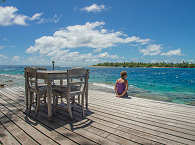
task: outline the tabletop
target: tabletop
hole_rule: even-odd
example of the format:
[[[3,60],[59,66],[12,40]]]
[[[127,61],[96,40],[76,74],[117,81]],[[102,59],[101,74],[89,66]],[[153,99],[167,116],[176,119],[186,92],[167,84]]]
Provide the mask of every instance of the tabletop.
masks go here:
[[[38,70],[37,73],[50,74],[58,74],[67,73],[67,71],[66,70],[62,71],[64,70]]]
[[[50,71],[52,70],[47,71],[49,70],[41,70],[37,71],[37,78],[39,79],[54,80],[60,80],[68,78],[67,77],[67,71],[63,70],[65,71],[58,70]]]

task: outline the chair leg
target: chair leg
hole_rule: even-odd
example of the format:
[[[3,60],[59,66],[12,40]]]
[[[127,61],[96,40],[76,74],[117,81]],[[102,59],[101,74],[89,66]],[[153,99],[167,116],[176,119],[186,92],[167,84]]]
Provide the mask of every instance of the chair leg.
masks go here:
[[[55,104],[57,108],[58,102],[58,96],[56,96],[55,101],[56,104]]]
[[[43,101],[45,105],[46,103],[46,94],[44,94],[44,98]]]
[[[38,115],[40,108],[40,95],[37,95],[36,93],[36,111],[35,109],[36,117]]]
[[[69,114],[71,119],[73,119],[71,107],[70,101],[70,97],[68,96],[66,97],[67,101],[67,105]]]
[[[80,106],[80,95],[78,95],[78,103]]]
[[[75,96],[73,96],[72,99],[72,104],[75,104]]]
[[[82,103],[82,117],[86,116],[85,115],[84,108],[84,94],[82,94],[82,101],[81,99]]]
[[[31,110],[33,101],[33,97],[32,92],[29,91],[29,104],[28,102],[29,106],[29,116],[31,114]]]
[[[56,96],[53,96],[53,114],[55,114],[55,109],[56,111],[55,106],[56,108],[55,104],[56,104],[55,100]]]
[[[61,95],[61,103],[63,103],[63,97]]]
[[[56,109],[58,102],[58,96],[54,96],[53,99],[53,114],[56,114]]]
[[[88,110],[88,96],[85,92],[85,100],[86,110]]]
[[[72,99],[71,107],[72,111],[74,110],[75,100],[75,96],[73,96]]]

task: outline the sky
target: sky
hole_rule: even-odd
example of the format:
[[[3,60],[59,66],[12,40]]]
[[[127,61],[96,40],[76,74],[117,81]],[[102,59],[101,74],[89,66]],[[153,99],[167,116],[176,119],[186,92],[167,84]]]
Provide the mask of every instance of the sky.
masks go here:
[[[7,65],[49,65],[54,60],[57,65],[66,66],[85,66],[105,62],[125,62],[129,61],[138,62],[173,62],[175,63],[185,61],[195,63],[195,8],[195,0],[104,0],[77,0],[65,1],[43,0],[39,1],[29,0],[7,0],[0,3],[0,64]]]

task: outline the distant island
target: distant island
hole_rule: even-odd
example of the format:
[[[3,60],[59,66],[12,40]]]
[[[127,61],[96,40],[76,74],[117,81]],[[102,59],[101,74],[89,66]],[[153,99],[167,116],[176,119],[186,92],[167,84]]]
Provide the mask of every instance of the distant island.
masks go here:
[[[139,67],[154,68],[195,68],[195,64],[186,62],[178,63],[168,63],[164,62],[152,63],[134,62],[105,62],[103,63],[99,63],[95,65],[92,66],[103,67]]]

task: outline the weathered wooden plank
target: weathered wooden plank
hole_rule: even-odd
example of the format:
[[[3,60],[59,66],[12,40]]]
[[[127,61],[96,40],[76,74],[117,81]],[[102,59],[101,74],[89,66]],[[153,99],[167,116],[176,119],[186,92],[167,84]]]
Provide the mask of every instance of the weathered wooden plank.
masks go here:
[[[137,130],[144,131],[150,133],[154,135],[158,135],[158,136],[162,137],[166,136],[168,140],[169,139],[171,140],[180,141],[181,143],[185,143],[187,142],[192,143],[191,139],[194,140],[194,138],[192,136],[186,136],[188,137],[190,138],[190,140],[182,137],[187,135],[180,133],[173,131],[168,130],[160,128],[156,126],[149,125],[140,123],[140,122],[133,121],[129,119],[129,120],[121,118],[116,116],[111,113],[112,114],[106,113],[104,112],[103,114],[101,111],[101,116],[99,113],[97,116],[97,117],[105,120],[106,121],[112,122],[118,124],[123,125],[123,127],[127,128],[129,127]],[[89,116],[94,116],[98,113],[96,111],[94,114],[93,114]]]
[[[61,132],[66,135],[67,134],[73,137],[74,139],[76,138],[78,142],[81,142],[83,144],[88,144],[89,140],[89,138],[86,142],[87,137],[88,139],[89,137],[91,141],[91,138],[96,141],[91,144],[116,144],[116,143],[106,140],[103,138],[97,135],[93,134],[89,132],[84,129],[80,130],[76,130],[73,132],[69,131],[68,134],[66,129],[70,130],[70,128],[69,124],[64,124],[64,121],[58,119],[56,122],[54,117],[53,121],[55,121],[52,123],[57,124],[60,126],[63,126],[61,127],[56,129],[58,132],[61,128]],[[45,116],[45,113],[41,115],[41,116]],[[83,143],[82,141],[85,139],[85,140]],[[71,134],[73,135],[70,135]]]
[[[114,108],[120,107],[121,108],[117,110],[123,110],[127,112],[128,111],[132,112],[133,113],[140,113],[144,114],[142,113],[152,115],[153,114],[153,115],[161,117],[162,116],[163,118],[163,114],[161,114],[161,116],[158,114],[156,113],[155,115],[152,111],[152,114],[151,113],[146,111],[142,109],[143,110],[139,110],[139,107],[138,109],[130,106],[129,104],[129,107],[124,107],[123,104],[117,105],[119,104],[113,104],[113,101],[112,103],[108,101],[110,100],[104,101],[97,101],[93,100],[95,101],[90,100],[91,102],[91,104],[97,105],[95,104],[101,105],[99,104],[106,106],[106,108],[109,104],[109,106],[113,106],[112,109],[113,107],[116,111],[117,109]],[[169,118],[174,120],[176,119],[174,118]],[[166,117],[170,117],[166,115],[165,119]],[[158,108],[155,109],[158,110]],[[154,108],[153,110],[155,111]],[[179,121],[178,118],[177,120]],[[125,108],[127,109],[124,109]]]
[[[188,109],[186,108],[193,109],[195,106],[192,106],[184,104],[178,104],[170,102],[159,101],[155,100],[148,99],[135,97],[136,100],[142,101],[146,101],[158,104],[167,106],[180,107],[184,108]]]
[[[14,138],[15,137],[11,135],[13,134],[10,134],[7,130],[3,125],[3,123],[2,125],[0,121],[0,144],[5,145],[20,145],[21,143],[16,140],[18,139]]]
[[[174,117],[172,120],[175,120],[173,119],[177,118],[178,121],[178,117]],[[167,116],[170,117],[170,115],[166,115],[167,118]],[[131,109],[129,107],[126,109]],[[143,114],[143,110],[142,112],[139,112]],[[145,114],[147,115],[148,114],[144,113]],[[149,114],[150,116],[152,115],[150,114]],[[187,122],[188,124],[190,123],[188,122]],[[102,105],[102,102],[101,103]],[[99,104],[100,104],[100,103],[99,102]],[[123,104],[122,105],[123,107]],[[116,108],[116,107],[115,106],[115,108]],[[136,109],[136,111],[137,111],[137,110]],[[144,109],[144,111],[145,111],[145,110]],[[133,111],[133,113],[134,113],[134,112]],[[190,114],[190,116],[191,116],[191,115]],[[165,117],[165,119],[166,119],[166,118]],[[188,120],[189,122],[189,119]]]
[[[143,142],[147,142],[149,141],[141,138],[136,139],[140,141],[139,142],[143,140],[145,141]],[[128,142],[131,144],[132,144],[129,140]],[[105,126],[102,127],[105,129]],[[94,130],[94,128],[91,130],[90,131]],[[151,143],[151,142],[152,141],[148,142]],[[108,136],[107,134],[106,136]],[[123,140],[125,140],[124,138]],[[66,117],[67,117],[67,116],[66,115]],[[94,124],[94,123],[93,122],[93,124]],[[96,124],[96,126],[97,126],[97,125]],[[112,126],[113,126],[113,125],[112,124]],[[106,129],[107,129],[107,128],[106,127]],[[88,131],[89,131],[89,130],[88,129]],[[114,131],[113,130],[113,132],[114,132]],[[105,135],[105,134],[104,133],[104,135]],[[132,135],[132,137],[133,137],[133,136]],[[135,137],[134,136],[134,138],[135,138]]]
[[[18,106],[22,108],[15,108],[17,111],[17,116],[24,120],[27,123],[32,125],[30,126],[32,126],[43,133],[47,136],[54,140],[56,140],[56,138],[57,138],[61,139],[56,141],[58,144],[66,144],[75,145],[77,144],[64,136],[56,132],[54,129],[50,128],[44,124],[41,124],[41,122],[37,122],[37,120],[33,120],[25,115],[22,111],[23,109],[24,111],[24,107],[20,105],[21,106]],[[8,105],[7,108],[10,109],[12,108],[8,107],[11,106],[15,106],[11,104],[7,102],[7,104],[9,104],[9,106]],[[0,97],[0,101],[2,101],[1,99]],[[20,109],[22,110],[17,110]],[[14,113],[13,111],[12,113]]]
[[[134,109],[128,110],[128,104],[122,101],[118,104],[117,105],[115,104],[111,106],[108,104],[114,103],[116,102],[114,101],[110,102],[109,98],[106,98],[105,100],[98,99],[97,102],[95,99],[93,100],[94,104],[90,103],[91,104],[90,108],[92,107],[91,111],[95,113],[87,117],[89,119],[94,121],[94,123],[89,127],[85,128],[85,130],[91,132],[95,134],[94,130],[95,131],[99,132],[95,135],[101,136],[99,135],[104,132],[100,131],[101,130],[105,130],[99,126],[101,126],[101,123],[103,127],[107,126],[111,128],[111,124],[116,125],[116,133],[113,134],[114,130],[113,130],[109,133],[105,134],[104,138],[105,137],[109,137],[110,136],[111,137],[106,139],[108,139],[118,143],[121,143],[128,140],[125,140],[129,137],[127,133],[132,132],[136,134],[142,135],[142,138],[144,138],[144,134],[145,135],[147,139],[151,139],[155,141],[155,137],[157,137],[157,139],[161,139],[161,143],[170,144],[174,144],[178,143],[183,144],[189,143],[187,144],[192,144],[195,142],[194,141],[187,139],[187,142],[185,138],[185,136],[181,136],[178,141],[177,134],[175,136],[168,133],[163,133],[162,130],[159,131],[159,127],[156,131],[153,127],[151,129],[147,128],[143,128],[146,126],[140,126],[139,121],[140,123],[141,117],[140,120],[135,120],[136,116],[132,116],[128,115],[128,117],[117,115],[124,111],[132,113]],[[184,125],[183,123],[184,127],[180,126],[180,129],[184,129],[185,132],[186,130],[188,135],[193,134],[193,128],[191,131],[190,128],[185,130],[185,123]],[[130,116],[133,118],[135,122],[139,122],[137,123],[132,124],[128,122]],[[151,123],[148,123],[153,121],[149,120],[149,122],[144,122],[142,123],[145,124],[149,124]],[[122,139],[119,141],[114,140],[118,137]],[[176,124],[178,122],[182,123],[180,119],[180,121],[175,120]],[[106,105],[106,99],[107,99],[108,103],[107,108]],[[124,105],[125,106],[121,109],[120,105]],[[159,117],[166,117],[164,114],[164,116],[160,115]],[[165,126],[161,126],[160,130],[164,127]],[[63,120],[60,116],[59,120]],[[169,120],[173,118],[165,118]],[[158,126],[158,123],[154,125],[154,126]],[[175,131],[176,128],[171,128]],[[152,114],[148,114],[148,118],[150,115]],[[174,127],[174,124],[170,125]],[[170,126],[166,126],[166,130],[168,127]],[[127,115],[127,114],[124,113],[124,115]],[[15,95],[17,96],[17,92]],[[101,111],[102,107],[104,107]],[[113,137],[117,135],[117,137]],[[107,110],[107,112],[104,111]],[[123,137],[120,136],[123,135]],[[183,130],[178,130],[181,131]]]
[[[58,135],[59,136],[55,139],[59,139],[61,140],[65,138],[64,137],[67,137],[67,138],[80,144],[96,144],[96,143],[78,134],[64,128],[63,125],[60,125],[56,122],[50,122],[47,120],[47,116],[44,116],[47,114],[41,115],[41,111],[40,113],[40,117],[36,118],[38,121],[55,131],[64,136],[63,137]],[[24,108],[23,104],[19,104],[16,102],[12,101],[13,102],[9,102],[15,105],[17,107],[22,110],[23,108],[24,110]],[[14,99],[13,97],[12,99]],[[12,100],[8,100],[10,101]]]
[[[163,110],[158,107],[154,106],[156,107],[151,108],[150,105],[146,106],[141,105],[133,104],[134,103],[132,99],[128,99],[116,98],[116,96],[114,100],[111,100],[114,98],[106,98],[102,97],[97,99],[97,98],[90,97],[90,101],[93,102],[99,101],[103,102],[101,101],[111,104],[115,103],[114,104],[119,106],[119,105],[124,107],[128,107],[137,109],[142,110],[144,109],[146,111],[157,110],[161,113],[163,114],[168,113],[173,116],[179,115],[180,118],[186,118],[190,120],[195,121],[195,117],[193,117],[189,118],[189,117],[191,114],[189,116],[189,113],[177,112],[172,111],[171,109],[169,110]],[[147,105],[147,103],[145,104],[144,102],[143,104]],[[124,102],[125,101],[127,102]]]
[[[182,126],[183,128],[188,128],[190,131],[191,127],[189,127],[185,125],[186,126]],[[174,123],[170,123],[167,125],[171,125],[170,124],[175,126],[174,124],[176,123],[172,124]],[[135,117],[138,118],[139,118],[140,115],[136,115]],[[132,114],[132,111],[131,113],[131,117],[134,117]],[[151,116],[148,116],[149,119]],[[141,119],[143,120],[142,117]],[[163,121],[166,122],[168,121]],[[178,127],[178,125],[176,126],[177,127]],[[96,105],[96,107],[97,107],[97,106]],[[119,113],[120,113],[120,112],[119,111]],[[147,121],[147,120],[146,119],[146,121]],[[180,127],[181,127],[181,126],[180,126]]]
[[[132,99],[125,99],[125,100],[121,98],[119,98],[119,102],[122,103],[123,103],[124,106],[130,106],[128,105],[143,107],[154,109],[157,109],[158,107],[158,110],[168,111],[171,112],[185,116],[186,114],[187,116],[193,113],[195,113],[194,109],[190,108],[191,109],[187,108],[187,109],[184,107],[175,106],[169,107],[171,106],[165,105],[163,106],[157,103],[152,102],[154,103],[152,103],[147,101],[143,101],[139,100],[139,101],[134,98]],[[114,99],[113,97],[112,99]],[[194,118],[193,116],[192,118]]]
[[[97,135],[98,134],[93,134],[89,132],[90,131],[84,128],[81,130],[82,129],[77,129],[73,131],[80,134],[81,134],[86,137],[93,139],[95,141],[100,144],[106,144],[104,145],[108,144],[112,144],[110,145],[115,144],[122,144],[122,142],[118,143],[120,142],[114,142],[111,140],[109,140]],[[64,122],[64,120],[62,119],[65,119],[61,117],[63,116],[59,117],[61,116],[57,116],[53,119],[57,121],[56,122],[60,123],[60,124]],[[138,145],[138,143],[134,142],[133,142],[130,140],[128,140],[128,145],[129,144],[134,145]],[[65,128],[69,126],[64,126]],[[94,123],[91,124],[91,125],[92,126]],[[127,140],[127,139],[125,139],[123,140]]]
[[[131,138],[135,137],[133,138],[137,140],[138,140],[139,143],[145,142],[146,143],[147,142],[148,143],[152,143],[152,141],[151,140],[147,140],[139,137],[134,136],[136,135],[131,135]],[[104,130],[106,126],[102,125],[103,127]],[[112,131],[115,132],[115,130]],[[113,124],[112,126],[114,126]],[[119,133],[118,135],[120,135]],[[123,140],[125,140],[124,138]],[[94,126],[94,123],[93,124]],[[96,126],[97,128],[97,125]],[[109,129],[109,128],[108,127],[108,129]],[[123,137],[123,136],[122,135],[122,137]],[[141,141],[142,141],[143,142],[141,142]]]
[[[133,102],[137,103],[141,103],[145,102],[144,103],[148,104],[146,103],[151,103],[151,105],[155,105],[159,107],[169,107],[183,109],[185,110],[185,108],[187,112],[187,110],[191,111],[195,111],[191,109],[194,109],[195,107],[195,106],[192,106],[183,104],[179,104],[168,102],[159,101],[147,99],[142,98],[134,97],[131,96],[131,97],[133,100]],[[116,100],[116,98],[114,94],[113,92],[113,94],[104,92],[99,92],[101,93],[98,92],[99,95],[100,93],[104,96],[106,96],[103,98],[108,98],[112,100],[112,99]],[[92,93],[94,97],[97,93],[97,91],[92,90],[94,91],[89,91],[91,95]],[[127,99],[119,98],[118,100],[126,102],[128,102],[129,99]],[[141,104],[143,105],[145,104]],[[169,105],[170,104],[172,105]]]
[[[38,142],[34,140],[25,132],[11,120],[4,114],[0,111],[1,122],[6,129],[13,134],[16,139],[21,143],[25,145],[39,144]],[[3,110],[2,106],[1,109],[2,110]]]
[[[179,114],[185,117],[186,116],[188,116],[194,113],[195,113],[194,109],[187,109],[186,111],[186,108],[182,107],[183,108],[179,107],[175,107],[177,106],[171,107],[167,106],[169,105],[165,106],[162,106],[158,104],[152,103],[145,101],[145,102],[138,100],[140,101],[136,101],[135,98],[130,99],[115,98],[111,98],[116,100],[117,99],[119,100],[117,102],[124,105],[125,107],[130,105],[134,107],[142,107],[147,108],[156,109],[164,111],[172,112],[176,114]],[[109,99],[109,101],[115,101],[110,99]],[[191,117],[194,118],[195,118],[195,117]]]
[[[137,99],[136,97],[132,98],[134,99],[135,104],[141,105],[145,105],[145,103],[149,106],[153,107],[153,108],[157,107],[164,110],[173,110],[171,111],[176,112],[180,113],[180,112],[188,114],[193,113],[195,113],[194,106],[190,107],[190,108],[186,106],[183,106],[183,104],[175,105],[162,104],[162,103],[148,101],[142,100],[137,100]]]
[[[139,105],[139,104],[137,104],[137,102],[134,100],[133,103],[132,102],[125,99],[125,101],[127,103],[128,102],[128,104],[123,104],[123,105],[130,105],[131,104],[131,105]],[[141,104],[143,107],[146,107],[146,108],[151,108],[152,106],[147,104],[148,103],[148,101],[145,101],[144,104]],[[154,107],[158,107],[158,109],[162,110],[161,109],[167,109],[167,108],[161,108],[160,106],[154,106]],[[113,97],[111,98],[110,96],[109,99],[111,101],[112,99],[115,99],[116,100],[116,98]],[[183,114],[183,112],[182,111],[179,112],[180,114]],[[143,102],[140,100],[138,101],[138,103]],[[172,110],[169,110],[169,111],[173,111],[174,108],[176,108],[174,107]],[[156,105],[156,103],[152,103],[153,105]],[[179,107],[177,107],[177,110],[179,109]],[[191,111],[194,111],[191,109]],[[107,95],[108,96],[108,95]],[[135,99],[135,98],[134,98]],[[122,100],[122,99],[121,100]],[[124,99],[123,99],[124,100]],[[146,100],[146,99],[145,99]],[[167,106],[166,106],[167,107]],[[182,108],[183,109],[183,108]],[[187,113],[187,112],[186,112]],[[189,113],[189,112],[188,112]],[[190,113],[191,113],[191,112]]]
[[[135,111],[133,112],[140,112],[152,115],[153,113],[153,115],[162,116],[166,118],[169,118],[183,121],[189,123],[194,124],[195,126],[195,120],[191,118],[189,117],[191,116],[186,117],[188,116],[183,117],[183,116],[179,114],[179,115],[172,113],[173,112],[164,111],[156,109],[143,108],[139,107],[134,107],[129,105],[129,107],[124,107],[122,104],[120,105],[116,102],[109,102],[109,100],[102,101],[98,100],[96,101],[88,100],[92,103],[89,104],[94,104],[94,105],[98,104],[98,105],[100,104],[106,106],[112,106],[112,108],[116,108],[118,105],[118,107],[120,106],[120,110],[128,110],[130,109]]]
[[[158,132],[159,131],[154,131],[148,128],[144,128],[139,126],[137,126],[133,124],[129,124],[127,123],[125,124],[119,120],[114,120],[113,118],[109,118],[104,116],[100,117],[99,113],[97,116],[93,115],[86,117],[88,118],[99,124],[98,128],[104,129],[106,125],[108,129],[109,128],[112,128],[112,125],[108,126],[108,124],[119,125],[115,130],[120,130],[120,131],[136,135],[136,136],[157,142],[165,144],[176,144],[180,143],[181,145],[181,142],[177,142],[177,140],[173,140],[169,138],[171,138],[171,134],[168,138],[165,138],[162,132],[160,136]],[[121,129],[121,124],[124,128],[128,129],[128,131],[126,130]],[[95,122],[92,126],[93,126],[97,127],[96,126]],[[119,134],[119,136],[122,136],[122,134]],[[115,131],[114,134],[117,134]],[[100,121],[101,123],[101,124],[99,123]]]
[[[176,118],[171,117],[171,118],[167,115],[161,115],[153,114],[152,112],[150,113],[142,111],[138,111],[133,109],[134,110],[130,110],[127,108],[126,110],[125,107],[123,111],[123,109],[118,110],[117,108],[116,110],[117,106],[112,105],[112,106],[104,104],[105,103],[97,103],[99,104],[95,103],[96,104],[91,103],[91,107],[92,105],[96,107],[97,107],[97,106],[101,108],[103,107],[110,109],[108,108],[113,108],[112,110],[116,112],[122,112],[122,114],[134,114],[138,116],[148,116],[148,118],[153,119],[151,118],[156,118],[156,119],[168,121],[170,124],[174,123],[179,124],[183,124],[187,126],[192,127],[192,131],[195,126],[194,124],[189,121],[183,120]]]
[[[162,124],[165,124],[173,126],[187,129],[193,131],[195,131],[195,126],[190,124],[191,123],[186,122],[182,122],[181,120],[176,119],[176,120],[174,119],[165,117],[152,114],[148,114],[142,111],[143,112],[139,111],[141,112],[136,112],[133,110],[131,110],[127,109],[122,111],[115,108],[117,108],[117,105],[116,107],[111,110],[115,113],[118,113],[126,115],[128,115],[132,118],[133,117],[134,119],[134,117],[138,119],[138,118],[144,121],[146,120],[151,121],[158,122]],[[91,106],[97,108],[97,109],[102,108],[103,105],[105,109],[113,108],[108,105],[107,106],[100,104],[102,105],[96,104],[95,105],[91,103]]]
[[[120,143],[124,144],[124,141],[129,143],[132,144],[132,141],[140,144],[144,143],[151,144],[163,144],[161,143],[156,140],[147,139],[139,136],[140,135],[137,135],[132,132],[128,132],[128,137],[125,133],[124,135],[125,132],[119,132],[118,128],[119,126],[118,124],[117,126],[115,124],[108,122],[105,121],[100,119],[95,119],[97,118],[88,116],[87,118],[93,121],[93,124],[91,124],[91,127],[96,128],[100,130],[104,130],[105,132],[109,133],[106,137],[106,138],[111,135],[114,137],[115,135],[117,139],[118,138],[122,138],[121,140],[123,141],[117,141],[117,143],[122,144]],[[75,119],[78,119],[79,121],[80,116],[78,112],[74,112]],[[63,119],[62,116],[66,116],[68,115],[63,112],[61,113],[60,113],[59,117]],[[113,126],[116,126],[115,129]]]
[[[155,100],[146,99],[142,98],[132,97],[133,98],[133,102],[137,102],[135,101],[139,102],[137,103],[142,102],[146,103],[150,102],[154,105],[160,106],[159,105],[164,107],[168,107],[172,106],[172,108],[176,108],[179,109],[177,108],[184,109],[189,109],[189,111],[194,111],[195,113],[194,107],[195,109],[195,106],[192,106],[183,104],[179,104],[168,102],[159,101]],[[93,91],[95,90],[91,91],[89,89],[89,91],[91,95],[90,99],[91,98],[97,98],[96,96],[101,94],[105,97],[104,98],[108,97],[110,101],[110,99],[115,99],[114,95],[113,93],[113,97],[110,97],[109,93],[101,92]],[[22,87],[14,87],[12,88],[20,91],[18,92],[24,92],[24,88]],[[125,101],[123,102],[127,102],[127,100],[126,99],[121,99]],[[98,98],[100,98],[99,95]]]
[[[4,109],[3,111],[1,110],[2,113],[7,113],[13,117],[10,120],[14,121],[14,123],[21,127],[24,131],[37,141],[41,144],[49,144],[47,145],[51,144],[52,145],[57,144],[57,143],[49,138],[42,133],[44,132],[40,132],[28,124],[20,118],[11,112],[6,108],[2,108]]]
[[[185,126],[181,127],[180,128],[174,125],[167,125],[162,122],[151,121],[147,120],[143,120],[139,119],[139,116],[135,116],[131,114],[131,112],[124,113],[120,113],[120,111],[113,111],[112,109],[106,108],[102,109],[101,107],[97,107],[96,105],[91,105],[91,110],[92,112],[94,108],[96,112],[100,111],[102,113],[107,113],[111,114],[115,116],[122,117],[124,119],[130,119],[138,122],[142,122],[148,124],[152,124],[154,126],[160,126],[158,127],[162,126],[163,128],[167,128],[166,127],[172,130],[176,129],[177,130],[178,128],[178,132],[180,130],[182,132],[187,132],[185,133],[190,134],[195,135],[194,132],[193,127],[191,131],[191,129],[186,129]]]
[[[147,128],[140,126],[135,125],[137,124],[131,124],[124,122],[119,118],[115,119],[108,116],[105,116],[103,113],[99,114],[95,113],[87,117],[87,118],[91,119],[96,122],[96,120],[99,124],[100,120],[99,122],[100,119],[103,125],[109,125],[108,122],[113,123],[111,124],[116,124],[121,125],[116,129],[125,132],[129,133],[129,132],[142,137],[145,138],[159,142],[166,144],[182,144],[182,142],[178,142],[177,140],[177,136],[175,140],[172,139],[172,135],[168,135],[168,137],[167,138],[163,137],[167,135],[167,133],[162,133],[155,130],[149,129],[151,128]],[[128,132],[126,130],[120,129],[121,126],[129,130],[128,131]],[[112,126],[108,126],[111,128],[112,128]]]
[[[87,135],[88,136],[90,135],[90,137],[93,137],[95,140],[98,141],[99,143],[103,144],[103,143],[106,143],[106,144],[108,143],[108,144],[114,144],[113,142],[111,142],[99,137],[100,137],[95,135],[95,138],[94,135],[89,133],[88,131],[89,131],[87,128],[87,132],[85,133],[85,137]],[[129,141],[130,144],[133,144],[134,143]],[[59,123],[60,122],[59,120],[57,121]],[[61,120],[61,122],[64,122]],[[69,126],[67,126],[68,128]],[[66,117],[67,117],[67,116]],[[86,130],[86,129],[85,129]],[[76,130],[77,131],[77,130]],[[91,131],[91,130],[90,131]],[[87,132],[88,132],[88,133]],[[105,135],[105,134],[104,135]],[[97,139],[96,138],[97,138]],[[110,143],[109,142],[110,142]]]
[[[37,77],[38,79],[53,80],[57,80],[66,79],[67,77],[67,71],[37,71]]]
[[[111,110],[107,109],[103,109],[100,107],[94,106],[90,106],[92,112],[93,111],[98,113],[99,111],[99,114],[104,113],[105,110],[108,110],[106,111],[115,115],[116,114],[122,114],[125,116],[119,116],[124,118],[122,119],[130,119],[135,121],[140,122],[147,124],[149,124],[153,126],[156,126],[170,130],[172,130],[188,134],[195,136],[195,129],[194,131],[195,127],[194,129],[189,127],[185,125],[170,124],[170,123],[168,124],[164,122],[160,121],[155,121],[141,118],[139,115],[135,115],[130,112],[128,113],[120,113],[120,111],[116,111],[118,112]]]
[[[123,101],[124,104],[126,102],[131,103],[132,101],[130,100],[133,100],[133,104],[134,103],[145,103],[141,105],[143,105],[149,103],[151,103],[151,105],[155,105],[154,107],[158,106],[158,108],[161,107],[168,107],[172,106],[172,108],[176,108],[188,111],[192,111],[195,112],[194,109],[195,107],[193,106],[192,106],[181,104],[170,103],[173,105],[169,105],[168,106],[169,102],[165,102],[152,100],[140,98],[134,97],[132,97],[132,99],[128,99],[118,98],[117,101]],[[114,94],[113,92],[113,94],[104,92],[90,91],[89,91],[91,95],[91,98],[101,99],[105,98],[111,100],[116,100],[116,98]],[[103,98],[96,95],[98,94],[104,96]],[[148,107],[153,107],[151,106],[147,105],[149,106],[145,106]]]

